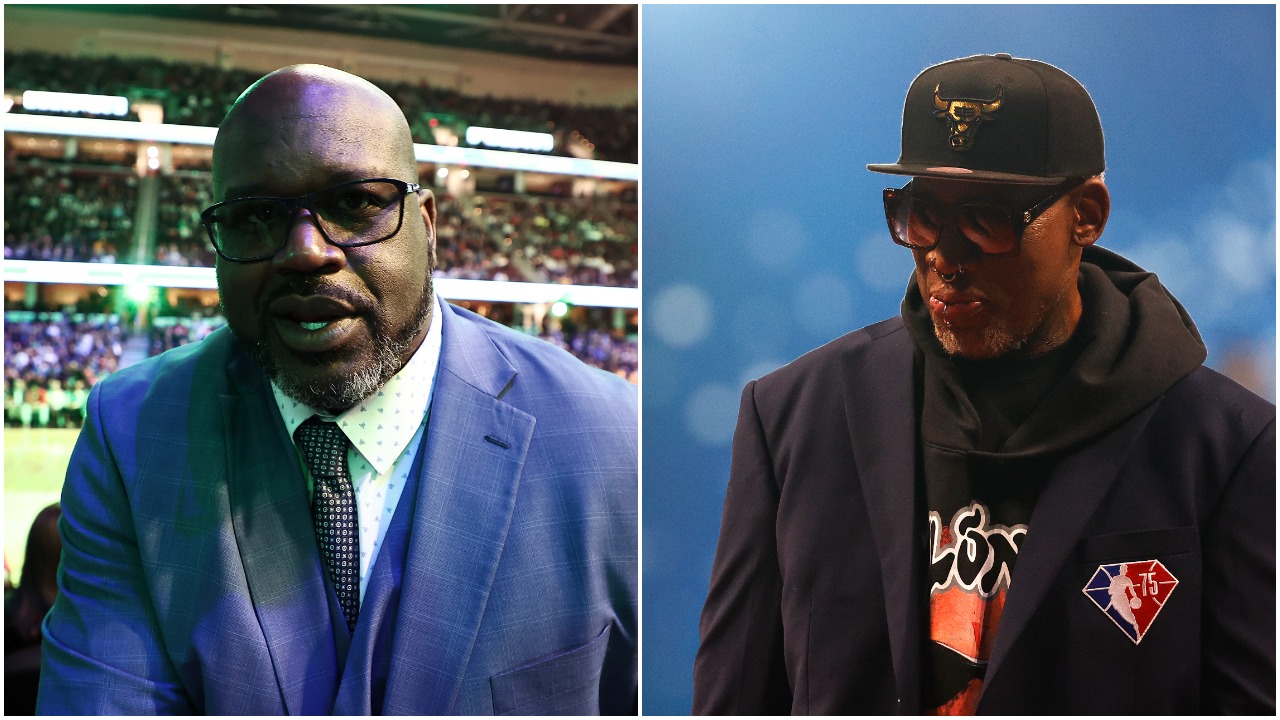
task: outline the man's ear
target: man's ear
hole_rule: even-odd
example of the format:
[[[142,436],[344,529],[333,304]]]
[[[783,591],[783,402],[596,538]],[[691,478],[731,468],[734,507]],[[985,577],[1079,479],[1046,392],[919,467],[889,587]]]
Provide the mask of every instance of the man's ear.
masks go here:
[[[1096,176],[1086,180],[1079,189],[1075,205],[1075,220],[1072,239],[1075,244],[1082,247],[1094,244],[1102,234],[1109,216],[1110,204],[1109,192],[1100,176]]]
[[[434,196],[431,190],[424,188],[418,191],[419,197],[420,212],[427,232],[427,240],[431,265],[433,269],[437,266],[436,251],[436,225],[437,211]]]

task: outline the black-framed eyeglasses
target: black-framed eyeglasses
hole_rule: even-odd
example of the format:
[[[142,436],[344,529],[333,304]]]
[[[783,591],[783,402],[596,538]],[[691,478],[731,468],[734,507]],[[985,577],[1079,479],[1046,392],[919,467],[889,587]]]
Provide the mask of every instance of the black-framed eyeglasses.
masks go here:
[[[371,178],[340,183],[306,195],[294,197],[276,197],[260,196],[237,198],[212,205],[201,213],[201,220],[219,256],[233,262],[255,262],[271,258],[284,248],[299,209],[306,208],[316,220],[316,224],[327,243],[344,248],[363,246],[381,242],[399,233],[403,220],[405,195],[421,190],[418,184],[387,178]]]
[[[888,227],[895,243],[914,250],[929,250],[937,245],[943,227],[950,223],[986,256],[1000,257],[1017,255],[1020,251],[1021,237],[1026,227],[1059,199],[1083,182],[1083,178],[1070,178],[1054,188],[1049,196],[1025,209],[978,201],[944,205],[933,198],[913,191],[910,183],[902,189],[887,188],[882,193]]]

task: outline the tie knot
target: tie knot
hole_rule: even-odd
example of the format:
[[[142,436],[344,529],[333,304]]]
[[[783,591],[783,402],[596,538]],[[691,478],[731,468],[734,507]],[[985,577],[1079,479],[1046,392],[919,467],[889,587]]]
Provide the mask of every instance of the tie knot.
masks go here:
[[[346,461],[348,442],[345,435],[335,423],[321,420],[318,416],[312,416],[295,430],[295,439],[305,458],[308,466],[313,476],[328,477],[342,477],[346,475]]]

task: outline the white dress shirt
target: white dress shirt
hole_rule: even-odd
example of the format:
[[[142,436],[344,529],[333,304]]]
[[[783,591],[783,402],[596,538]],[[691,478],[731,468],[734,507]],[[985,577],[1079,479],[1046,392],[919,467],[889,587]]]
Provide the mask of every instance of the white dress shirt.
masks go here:
[[[272,382],[272,389],[283,421],[291,439],[296,428],[314,414],[323,420],[336,422],[350,441],[347,460],[356,502],[360,550],[360,599],[364,598],[370,569],[375,561],[420,446],[432,395],[442,342],[442,300],[437,297],[427,336],[402,369],[374,394],[335,417],[289,398]],[[309,495],[313,490],[313,482],[301,451],[296,450],[308,484]]]

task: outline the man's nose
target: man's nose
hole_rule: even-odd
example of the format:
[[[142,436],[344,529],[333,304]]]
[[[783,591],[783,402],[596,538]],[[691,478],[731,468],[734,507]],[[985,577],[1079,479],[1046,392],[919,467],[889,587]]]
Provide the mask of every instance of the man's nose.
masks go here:
[[[273,261],[278,271],[288,273],[311,274],[319,272],[333,272],[345,265],[346,257],[343,249],[327,242],[319,226],[319,218],[308,208],[300,208],[291,219],[284,246],[275,256]]]
[[[936,246],[929,251],[929,258],[933,265],[940,273],[947,274],[957,271],[961,265],[971,265],[981,254],[981,250],[977,244],[967,238],[959,229],[953,217],[943,224],[939,229],[939,234]]]

